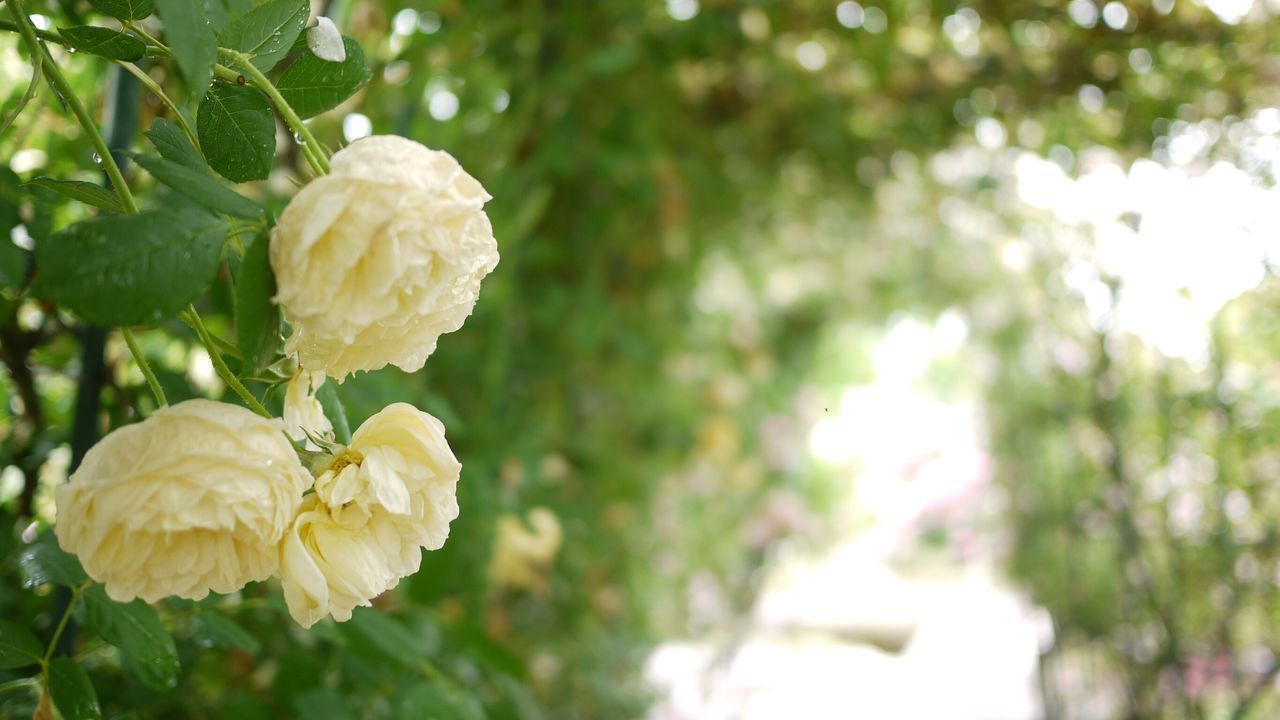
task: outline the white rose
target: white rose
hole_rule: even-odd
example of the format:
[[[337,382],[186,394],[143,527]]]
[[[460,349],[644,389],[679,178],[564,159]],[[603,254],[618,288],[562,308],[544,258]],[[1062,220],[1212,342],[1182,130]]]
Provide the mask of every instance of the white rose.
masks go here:
[[[311,372],[300,368],[287,385],[283,407],[283,418],[286,432],[290,438],[304,444],[305,449],[317,452],[320,448],[311,437],[333,440],[333,426],[326,415],[317,395],[325,380],[325,375],[321,372]]]
[[[229,593],[274,574],[278,565],[278,544],[290,523],[311,480],[286,437],[280,420],[265,419],[239,406],[205,400],[191,400],[158,410],[142,422],[116,429],[91,448],[69,482],[57,488],[57,537],[62,548],[78,556],[88,576],[104,584],[108,596],[123,602],[139,597],[150,603],[171,595],[197,600],[212,592]]]
[[[373,415],[353,435],[351,445],[337,453],[330,467],[316,479],[315,493],[309,496],[281,547],[280,575],[289,612],[306,628],[328,614],[338,621],[348,621],[355,606],[369,606],[373,598],[396,586],[402,578],[418,571],[422,549],[438,550],[448,538],[449,524],[459,513],[455,489],[462,468],[445,441],[443,426],[437,419],[405,403],[396,403]]]
[[[285,350],[298,353],[301,366],[324,372],[341,382],[349,373],[395,365],[409,372],[421,369],[442,334],[458,330],[475,305],[481,281],[498,263],[497,243],[482,205],[491,197],[450,155],[397,136],[373,136],[355,142],[332,156],[332,172],[309,183],[289,202],[271,236],[270,258],[279,289],[276,297],[293,329]]]

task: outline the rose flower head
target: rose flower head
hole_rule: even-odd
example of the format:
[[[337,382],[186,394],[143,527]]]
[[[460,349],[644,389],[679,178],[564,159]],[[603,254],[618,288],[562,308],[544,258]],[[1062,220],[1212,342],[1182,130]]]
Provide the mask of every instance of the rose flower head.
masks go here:
[[[281,547],[280,573],[289,612],[305,628],[327,615],[339,621],[349,620],[355,606],[369,606],[373,598],[396,586],[402,578],[419,570],[422,549],[438,550],[448,538],[449,525],[458,515],[456,487],[462,467],[446,443],[443,425],[435,418],[405,403],[396,403],[384,409],[359,426],[349,447],[338,449],[328,469],[321,473]]]
[[[293,329],[285,351],[296,352],[303,368],[326,373],[340,382],[353,371],[376,370],[390,364],[411,372],[420,369],[435,348],[440,335],[459,329],[477,302],[481,280],[498,264],[497,244],[483,206],[491,197],[449,154],[397,136],[372,136],[355,142],[333,155],[331,173],[311,181],[289,202],[271,236],[270,259],[279,290],[276,297]]]
[[[57,488],[56,535],[63,549],[78,556],[89,577],[104,584],[108,596],[120,602],[141,598],[150,603],[171,595],[197,600],[212,592],[229,593],[274,574],[278,566],[278,544],[292,520],[311,481],[284,433],[282,421],[263,418],[242,407],[208,400],[189,400],[157,411],[143,421],[114,430],[90,449],[69,482]]]

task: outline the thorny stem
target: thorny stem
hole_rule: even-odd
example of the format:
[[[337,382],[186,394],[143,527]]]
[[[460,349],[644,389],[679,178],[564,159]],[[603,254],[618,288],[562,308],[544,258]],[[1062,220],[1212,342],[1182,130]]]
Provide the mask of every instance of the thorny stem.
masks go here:
[[[223,359],[215,341],[200,317],[194,306],[189,305],[180,316],[197,334],[206,348],[216,371],[220,378],[245,402],[248,407],[260,415],[268,418],[273,417],[256,398],[240,381],[230,370]]]
[[[152,392],[160,406],[167,406],[167,400],[164,392],[148,362],[138,346],[131,330],[127,327],[121,328],[124,339],[141,370]]]

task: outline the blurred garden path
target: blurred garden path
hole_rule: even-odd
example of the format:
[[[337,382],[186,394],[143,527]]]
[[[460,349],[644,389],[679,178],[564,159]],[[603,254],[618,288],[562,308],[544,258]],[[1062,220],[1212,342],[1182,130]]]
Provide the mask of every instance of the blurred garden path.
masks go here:
[[[756,607],[750,629],[728,652],[711,640],[666,643],[651,657],[648,674],[662,695],[649,714],[653,720],[698,720],[786,718],[952,718],[958,720],[1029,720],[1042,716],[1037,681],[1039,650],[1050,634],[1045,616],[997,580],[991,570],[978,564],[964,569],[955,579],[913,580],[898,575],[856,538],[839,546],[815,563],[786,563],[773,574]]]
[[[1002,504],[1001,492],[992,485],[977,394],[967,387],[940,393],[926,377],[930,363],[955,361],[967,331],[963,320],[952,312],[931,323],[904,316],[890,322],[873,352],[874,381],[845,389],[838,411],[816,423],[810,436],[810,453],[833,469],[842,498],[833,515],[844,529],[824,552],[784,547],[770,564],[749,618],[741,629],[668,642],[652,654],[646,672],[659,697],[649,715],[652,720],[806,719],[865,718],[977,720],[1029,720],[1043,716],[1038,679],[1040,651],[1053,641],[1048,616],[999,577],[1000,539],[987,521]],[[931,547],[926,538],[937,531],[945,536],[944,548]]]

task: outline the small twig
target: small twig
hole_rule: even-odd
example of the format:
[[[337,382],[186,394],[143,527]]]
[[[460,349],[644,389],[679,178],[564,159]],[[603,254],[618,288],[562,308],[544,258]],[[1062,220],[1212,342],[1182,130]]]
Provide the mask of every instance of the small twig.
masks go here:
[[[92,584],[92,580],[87,580],[71,590],[71,596],[66,608],[50,640],[41,664],[47,666],[70,619],[74,608],[81,594]]]
[[[10,115],[0,122],[0,136],[4,135],[36,94],[43,78],[43,60],[41,54],[37,54],[32,57],[33,70],[31,79],[26,91]]]
[[[195,331],[205,346],[216,371],[219,376],[246,404],[249,408],[266,418],[273,417],[257,399],[239,380],[230,370],[223,359],[216,342],[204,324],[194,306],[189,306],[179,317]]]
[[[127,345],[145,378],[159,406],[167,406],[167,398],[155,374],[137,344],[131,330],[127,327],[122,327],[121,331]]]

